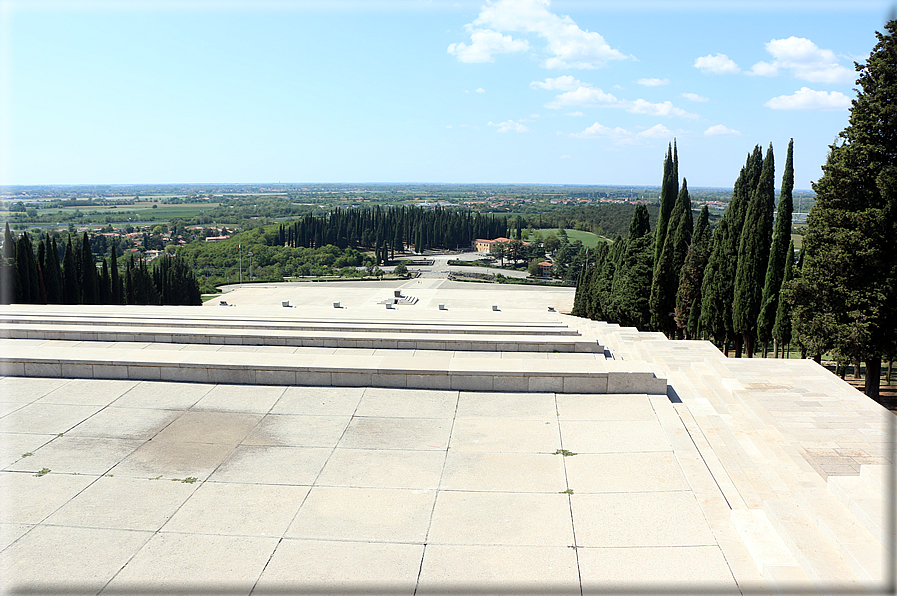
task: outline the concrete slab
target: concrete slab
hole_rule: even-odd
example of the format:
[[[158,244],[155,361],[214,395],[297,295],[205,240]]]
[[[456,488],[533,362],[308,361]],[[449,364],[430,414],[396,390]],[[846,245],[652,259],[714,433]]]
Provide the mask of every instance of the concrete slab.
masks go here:
[[[200,410],[184,412],[162,430],[155,438],[156,442],[187,443],[208,443],[236,445],[245,439],[248,434],[256,427],[262,418],[262,415],[232,412],[205,411]]]
[[[31,472],[35,473],[45,468],[60,473],[72,473],[94,475],[106,474],[113,467],[143,444],[141,440],[107,438],[62,436],[54,439],[35,450],[32,456],[23,458],[5,469],[13,471]]]
[[[690,486],[673,452],[635,452],[633,453],[609,453],[593,454],[583,453],[565,458],[566,471],[568,484],[575,494],[596,493],[618,493],[689,490]]]
[[[5,585],[15,585],[19,593],[51,593],[63,590],[67,594],[96,594],[119,572],[151,537],[152,532],[112,529],[61,527],[48,525],[36,527],[0,553],[0,571]]]
[[[423,558],[417,594],[476,593],[542,593],[574,596],[581,593],[575,550],[568,547],[460,545],[428,545]]]
[[[452,433],[450,448],[456,451],[552,453],[561,447],[557,419],[545,420],[496,419],[492,418],[463,418],[455,421]]]
[[[132,439],[147,440],[155,435],[180,416],[182,412],[171,410],[126,408],[114,407],[106,407],[65,433],[67,437],[104,437],[120,439]]]
[[[457,406],[459,391],[445,391],[402,389],[390,389],[369,387],[364,390],[363,396],[354,414],[360,416],[427,418],[437,418],[450,419],[454,417]]]
[[[734,579],[723,554],[718,546],[701,546],[683,547],[670,548],[579,548],[577,552],[584,594],[600,594],[625,592],[625,594],[650,596],[666,593],[686,592],[739,595],[743,593]]]
[[[333,451],[315,484],[323,486],[340,486],[374,488],[405,488],[423,490],[438,488],[446,455],[444,451],[428,450],[382,450],[337,448]]]
[[[284,536],[288,538],[316,539],[346,541],[420,543],[426,543],[436,490],[337,487],[315,486],[308,495]]]
[[[586,421],[568,420],[559,422],[563,448],[576,453],[600,453],[654,451],[670,451],[671,447],[660,424],[655,420]]]
[[[102,476],[95,481],[47,518],[46,523],[51,525],[98,528],[157,531],[193,493],[199,484],[179,482],[168,479],[131,478],[119,476]]]
[[[654,420],[656,416],[647,395],[613,394],[602,395],[586,394],[558,394],[557,399],[557,409],[559,420]]]
[[[152,478],[159,477],[167,479],[178,478],[182,480],[192,478],[204,480],[234,451],[234,445],[217,443],[197,443],[160,440],[155,439],[146,442],[109,471],[114,475],[139,478]]]
[[[334,415],[353,415],[356,410],[364,392],[365,388],[343,387],[288,387],[281,396],[270,412],[274,414]]]
[[[441,486],[444,490],[522,492],[539,492],[556,494],[568,488],[565,476],[563,457],[559,455],[528,453],[503,453],[459,452],[451,450],[447,454]]]
[[[145,381],[137,384],[114,402],[114,407],[169,409],[181,410],[190,408],[215,386],[208,384],[168,382],[164,383]]]
[[[64,474],[51,472],[39,477],[32,473],[2,471],[0,476],[0,515],[3,523],[26,524],[38,524],[97,479],[97,476]]]
[[[218,590],[233,593],[236,589],[248,594],[260,576],[277,545],[279,538],[268,537],[185,534],[162,532],[153,535],[109,584],[106,590],[113,593],[153,586],[161,590],[176,590],[181,592]]]
[[[331,452],[330,448],[304,447],[240,445],[228,452],[229,457],[221,462],[209,479],[216,482],[256,483],[298,485],[310,485],[314,483]]]
[[[401,596],[414,594],[424,549],[424,544],[412,544],[290,539],[284,538],[278,545],[255,586],[259,592],[297,592],[329,594],[371,592]]]
[[[554,393],[548,393],[484,393],[480,392],[474,393],[462,391],[459,396],[458,407],[456,417],[461,418],[483,417],[490,418],[500,417],[505,418],[534,419],[543,421],[556,418],[557,414]]]
[[[291,446],[320,447],[334,447],[343,435],[352,416],[313,416],[278,414],[271,414],[264,417],[241,443],[245,445],[268,445]]]
[[[689,491],[665,492],[585,494],[576,494],[575,489],[571,499],[577,544],[586,547],[703,546],[715,545],[716,541],[693,494]]]
[[[452,428],[452,419],[381,418],[377,417],[354,417],[346,429],[339,443],[340,447],[360,449],[386,449],[441,450],[447,449]]]
[[[309,491],[308,486],[289,486],[266,484],[245,484],[204,482],[165,524],[161,531],[182,533],[248,536],[282,536],[292,520]]]
[[[473,492],[463,491],[441,491],[436,499],[430,531],[427,540],[428,544],[535,546],[569,546],[573,544],[573,527],[567,495],[561,494]]]
[[[0,433],[0,470],[27,456],[43,445],[56,438],[56,435],[42,434],[8,433]]]
[[[103,406],[89,405],[69,405],[42,403],[30,403],[0,418],[0,432],[32,433],[39,434],[51,434],[55,435],[66,432],[90,417],[100,410]]]
[[[267,413],[277,401],[285,391],[285,387],[279,387],[232,385],[218,384],[192,406],[191,410],[201,410],[254,413]]]
[[[55,390],[66,383],[71,381],[67,379],[54,379],[19,377],[5,377],[0,380],[0,402],[25,403],[30,403]]]
[[[88,379],[74,379],[39,399],[36,403],[83,405],[95,405],[104,406],[110,403],[134,387],[138,383],[133,381],[94,380]]]

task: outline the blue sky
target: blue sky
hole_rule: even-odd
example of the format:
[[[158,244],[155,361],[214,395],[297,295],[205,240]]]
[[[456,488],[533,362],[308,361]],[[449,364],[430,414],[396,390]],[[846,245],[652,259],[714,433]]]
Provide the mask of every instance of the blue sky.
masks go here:
[[[731,187],[753,145],[775,146],[778,182],[789,137],[795,141],[795,187],[806,190],[820,175],[828,147],[847,124],[856,75],[852,62],[864,60],[894,8],[893,0],[678,1],[585,1],[541,0],[361,2],[338,1],[179,2],[0,1],[0,184],[41,184],[389,182],[659,185],[666,146],[677,138],[681,173],[692,187]]]

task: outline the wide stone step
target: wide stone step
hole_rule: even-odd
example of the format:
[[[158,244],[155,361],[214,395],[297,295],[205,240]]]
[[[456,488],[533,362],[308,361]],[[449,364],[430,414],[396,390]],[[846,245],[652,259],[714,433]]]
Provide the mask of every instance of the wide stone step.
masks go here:
[[[181,381],[190,382],[285,385],[359,386],[525,392],[666,394],[666,380],[657,377],[645,363],[566,358],[471,358],[453,357],[452,352],[390,353],[383,355],[358,355],[358,351],[273,348],[255,352],[230,352],[203,350],[195,344],[184,345],[177,349],[139,349],[122,344],[92,346],[90,342],[37,342],[25,340],[5,340],[0,343],[0,375],[16,376]]]
[[[353,331],[331,328],[315,330],[291,330],[256,327],[138,326],[125,324],[100,326],[85,323],[61,325],[34,323],[30,324],[0,324],[0,337],[11,339],[37,339],[79,341],[112,341],[238,345],[391,349],[417,349],[463,351],[577,352],[603,354],[604,348],[595,341],[577,336],[555,335],[505,335],[498,332],[490,335],[455,333],[419,333],[407,330],[383,334],[377,330]]]
[[[784,543],[797,561],[803,571],[822,594],[861,594],[865,592],[865,587],[850,567],[841,557],[837,550],[817,528],[810,514],[794,500],[766,500],[763,505],[763,509]]]

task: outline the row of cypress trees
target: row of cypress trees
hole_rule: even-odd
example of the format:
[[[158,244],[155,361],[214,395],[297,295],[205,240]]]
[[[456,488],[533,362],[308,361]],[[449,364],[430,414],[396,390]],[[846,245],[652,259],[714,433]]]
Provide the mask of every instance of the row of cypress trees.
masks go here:
[[[793,247],[790,243],[793,181],[793,140],[789,145],[774,230],[773,213],[775,207],[773,150],[771,144],[764,159],[759,145],[749,155],[735,183],[732,199],[715,232],[711,234],[707,206],[702,209],[695,224],[686,179],[678,186],[678,152],[674,141],[665,155],[658,221],[652,235],[646,206],[636,207],[627,238],[618,237],[612,245],[599,245],[592,262],[580,276],[573,311],[574,315],[662,332],[668,336],[688,339],[710,337],[726,349],[733,343],[737,358],[745,347],[748,357],[752,356],[758,340],[766,346],[771,338],[782,344],[790,342],[790,317],[786,304],[778,299],[784,281],[793,275]]]
[[[308,215],[291,224],[280,226],[276,242],[281,246],[317,248],[330,244],[343,249],[360,247],[374,250],[378,266],[406,246],[412,246],[419,253],[427,249],[453,249],[470,246],[475,239],[508,236],[507,218],[458,210],[428,209],[413,206],[385,207],[376,206],[372,209],[360,208],[340,208],[323,215]]]
[[[0,303],[48,304],[149,304],[198,305],[202,303],[198,283],[188,265],[181,258],[161,256],[151,269],[144,260],[127,259],[123,273],[119,269],[116,249],[111,251],[109,259],[103,259],[98,271],[87,233],[80,239],[68,236],[62,252],[54,237],[43,237],[38,243],[36,255],[31,237],[25,231],[15,239],[6,223],[2,256],[0,260]],[[60,262],[60,252],[64,255]]]

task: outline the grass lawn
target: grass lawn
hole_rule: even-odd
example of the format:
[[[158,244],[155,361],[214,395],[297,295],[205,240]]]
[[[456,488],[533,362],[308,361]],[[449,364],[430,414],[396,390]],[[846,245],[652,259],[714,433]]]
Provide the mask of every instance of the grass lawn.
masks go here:
[[[611,240],[590,232],[583,231],[572,229],[566,229],[566,232],[570,241],[579,240],[585,246],[591,248],[595,247],[601,242],[611,242]],[[541,229],[536,231],[541,233],[543,239],[550,234],[557,235],[557,229]]]

